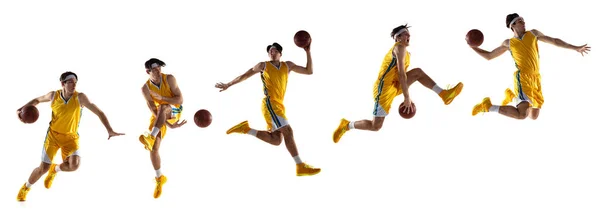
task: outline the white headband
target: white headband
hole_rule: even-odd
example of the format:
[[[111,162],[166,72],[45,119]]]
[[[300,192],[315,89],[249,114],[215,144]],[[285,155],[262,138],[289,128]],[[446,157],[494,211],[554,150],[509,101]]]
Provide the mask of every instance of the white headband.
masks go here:
[[[160,66],[156,63],[153,63],[151,66],[151,68],[155,68]]]
[[[408,28],[404,28],[400,30],[395,34],[394,34],[393,38],[396,39],[396,37],[400,35],[401,33],[409,31],[406,29]]]
[[[522,19],[522,17],[518,16],[516,17],[510,22],[509,27],[510,29],[514,23],[520,19]]]
[[[71,79],[76,79],[75,75],[71,74],[66,77],[65,78],[63,81],[63,82]]]

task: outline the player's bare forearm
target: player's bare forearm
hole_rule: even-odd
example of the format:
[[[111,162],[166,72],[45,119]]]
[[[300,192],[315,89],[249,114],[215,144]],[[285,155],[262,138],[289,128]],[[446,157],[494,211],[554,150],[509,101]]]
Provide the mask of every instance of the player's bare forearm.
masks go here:
[[[552,38],[551,44],[552,44],[556,46],[564,48],[573,50],[577,50],[578,47],[568,43],[560,39],[556,38],[554,38],[553,40]]]
[[[406,74],[404,70],[400,70],[402,71],[399,71],[399,83],[400,85],[405,98],[406,99],[410,98],[409,97],[409,95],[408,88],[409,88],[407,82],[407,78]]]
[[[38,97],[35,98],[25,104],[24,106],[30,106],[28,105],[34,106],[38,105],[40,103],[44,102],[48,102],[52,100],[53,98],[53,92],[50,92],[45,95]]]
[[[239,83],[247,79],[251,76],[255,74],[255,72],[251,69],[249,70],[243,74],[237,77],[230,82],[228,84],[229,87]]]
[[[484,50],[478,47],[471,47],[474,51],[482,57],[486,59],[487,60],[491,60],[491,57],[490,56],[491,52]]]
[[[34,99],[26,103],[24,106],[27,106],[32,105],[30,106],[35,106],[41,102],[36,98],[37,99]]]
[[[237,77],[227,84],[230,86],[232,86],[241,82],[245,80],[249,77],[247,73],[245,73]]]
[[[183,98],[180,96],[176,96],[174,97],[162,97],[162,101],[166,102],[172,105],[181,105],[183,102]]]
[[[113,130],[108,120],[108,119],[105,114],[101,111],[99,111],[97,115],[108,132],[113,132]]]
[[[307,74],[313,74],[313,68],[312,57],[310,51],[306,51],[307,57],[307,63],[306,68],[308,72]]]

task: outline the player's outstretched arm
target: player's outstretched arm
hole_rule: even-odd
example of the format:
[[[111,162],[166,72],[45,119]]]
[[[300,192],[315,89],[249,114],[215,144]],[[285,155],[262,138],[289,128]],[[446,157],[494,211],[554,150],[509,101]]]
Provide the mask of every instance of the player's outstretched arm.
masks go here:
[[[26,106],[36,106],[37,104],[51,101],[54,97],[55,92],[53,91],[50,92],[46,94],[35,98],[28,102],[17,110],[17,114],[20,114],[21,110]]]
[[[313,73],[313,69],[312,58],[310,50],[310,43],[308,46],[304,48],[306,52],[307,56],[307,62],[306,67],[300,66],[290,61],[286,62],[288,64],[290,71],[293,71],[300,74],[312,75]]]
[[[393,53],[395,56],[397,60],[398,75],[399,79],[399,83],[403,92],[404,98],[404,102],[402,103],[406,108],[407,112],[413,110],[412,107],[412,102],[410,98],[408,86],[407,78],[404,61],[405,61],[406,48],[405,47],[400,45],[396,45],[394,48],[394,52]]]
[[[257,73],[263,71],[265,67],[265,62],[261,62],[256,65],[241,75],[237,77],[230,82],[228,83],[224,83],[220,82],[215,85],[215,87],[220,89],[219,93],[220,92],[225,90],[232,86],[245,80]]]
[[[487,60],[491,60],[503,54],[507,51],[509,50],[509,41],[508,39],[504,41],[503,42],[501,45],[490,52],[491,51],[484,50],[478,47],[471,47],[474,51]]]
[[[78,96],[79,98],[80,103],[83,107],[87,108],[99,117],[109,134],[108,140],[109,139],[114,136],[124,135],[125,134],[121,133],[114,132],[108,120],[103,111],[98,108],[94,103],[90,102],[90,101],[86,95],[80,92]]]
[[[52,91],[45,94],[43,95],[35,98],[30,101],[21,107],[22,108],[25,106],[36,106],[37,104],[51,101],[54,97],[55,92],[53,91]]]
[[[564,48],[574,50],[582,54],[583,57],[584,53],[588,54],[586,53],[591,50],[591,47],[587,46],[587,44],[582,45],[580,46],[576,46],[568,43],[558,38],[555,38],[545,35],[538,30],[534,29],[530,30],[538,39],[540,41]]]

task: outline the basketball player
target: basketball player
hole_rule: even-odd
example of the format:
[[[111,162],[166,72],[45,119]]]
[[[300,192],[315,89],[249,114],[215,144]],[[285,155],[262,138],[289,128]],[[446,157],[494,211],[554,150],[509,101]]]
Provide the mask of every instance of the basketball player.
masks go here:
[[[42,161],[39,167],[35,168],[32,172],[27,182],[21,188],[17,196],[17,201],[25,201],[28,193],[32,185],[38,181],[41,176],[48,172],[43,185],[49,189],[59,171],[70,172],[77,170],[80,164],[79,147],[79,137],[78,130],[83,107],[87,108],[99,117],[108,132],[108,139],[114,136],[125,135],[122,133],[118,133],[113,130],[108,120],[103,111],[98,108],[85,94],[76,91],[76,86],[78,79],[77,75],[72,72],[66,72],[60,75],[60,81],[62,86],[61,90],[52,91],[42,96],[33,99],[17,110],[18,116],[24,107],[31,106],[35,106],[40,103],[49,102],[52,110],[52,118],[47,131],[42,152]],[[62,164],[53,164],[54,155],[61,149]]]
[[[389,114],[392,102],[400,94],[404,94],[404,102],[400,105],[406,107],[404,112],[408,113],[413,111],[412,104],[408,89],[414,82],[418,81],[424,86],[434,91],[442,100],[447,105],[451,103],[455,97],[459,95],[464,85],[460,82],[453,88],[445,90],[441,88],[420,68],[415,68],[408,70],[410,63],[410,53],[406,50],[410,43],[410,33],[407,25],[402,25],[392,29],[391,36],[395,43],[385,56],[373,89],[374,100],[373,119],[371,120],[349,121],[343,118],[333,134],[333,139],[334,143],[338,143],[344,133],[352,129],[375,131],[381,130],[385,117]]]
[[[180,121],[182,110],[183,97],[175,78],[172,74],[163,74],[161,68],[167,65],[162,61],[156,58],[152,58],[145,62],[146,73],[149,74],[149,78],[142,86],[142,93],[152,114],[150,120],[149,133],[147,132],[139,136],[139,140],[144,146],[146,150],[150,151],[150,158],[156,174],[155,180],[156,184],[154,194],[154,198],[159,198],[162,193],[162,186],[167,182],[167,177],[161,173],[161,159],[159,154],[159,150],[161,143],[164,138],[167,131],[167,127],[174,129],[182,126],[188,121],[184,120]]]
[[[301,74],[311,75],[313,73],[310,49],[310,43],[305,49],[307,56],[307,64],[305,68],[290,61],[280,61],[282,54],[282,46],[277,43],[273,43],[272,45],[268,45],[266,49],[271,60],[270,61],[260,62],[241,75],[234,79],[228,83],[217,83],[215,86],[223,91],[236,84],[241,82],[258,73],[260,74],[263,85],[263,89],[265,96],[263,100],[262,109],[265,120],[267,124],[267,131],[257,130],[250,128],[248,121],[244,121],[234,126],[227,131],[226,134],[236,133],[249,134],[268,143],[276,146],[280,145],[283,139],[288,150],[296,164],[296,172],[297,176],[305,176],[318,174],[321,169],[312,167],[301,160],[296,146],[292,128],[288,122],[285,113],[285,108],[283,102],[287,86],[288,76],[291,71]]]
[[[517,70],[514,73],[514,93],[509,89],[505,89],[505,98],[501,106],[492,104],[489,97],[484,98],[482,102],[473,107],[472,114],[474,116],[481,112],[497,112],[508,117],[516,119],[524,119],[528,117],[534,120],[538,118],[542,106],[544,102],[541,86],[541,76],[539,70],[538,40],[544,42],[560,47],[570,49],[578,52],[582,54],[591,50],[587,45],[577,46],[572,45],[565,42],[560,39],[547,36],[535,29],[527,31],[525,27],[525,20],[516,13],[506,15],[506,27],[511,29],[514,33],[514,37],[504,40],[500,46],[490,52],[476,47],[471,47],[474,51],[487,60],[494,59],[509,50],[515,62]],[[519,102],[516,107],[507,105],[515,99]]]

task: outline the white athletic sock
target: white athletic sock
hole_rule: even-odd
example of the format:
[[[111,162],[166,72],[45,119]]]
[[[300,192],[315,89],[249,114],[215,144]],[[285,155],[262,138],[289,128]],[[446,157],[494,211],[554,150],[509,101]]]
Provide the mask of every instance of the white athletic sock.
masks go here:
[[[437,84],[433,86],[432,90],[438,94],[443,91],[442,87],[441,89]]]
[[[152,136],[156,137],[160,130],[159,128],[155,127],[153,127],[151,134]]]
[[[299,156],[300,155],[293,157],[295,162],[297,163],[295,164],[299,164],[303,162],[301,160]]]
[[[34,184],[29,183],[29,180],[28,182],[27,180],[25,184],[27,188],[29,188]]]
[[[355,129],[355,125],[354,127],[355,121],[353,121],[348,124],[348,129]]]
[[[257,136],[257,130],[253,129],[250,129],[248,133],[247,134],[255,136]]]
[[[159,170],[155,170],[156,174],[156,176],[157,178],[161,176],[162,176],[162,174],[161,169],[157,169]]]
[[[489,112],[498,112],[499,111],[499,107],[501,107],[497,105],[493,105],[489,108]]]

